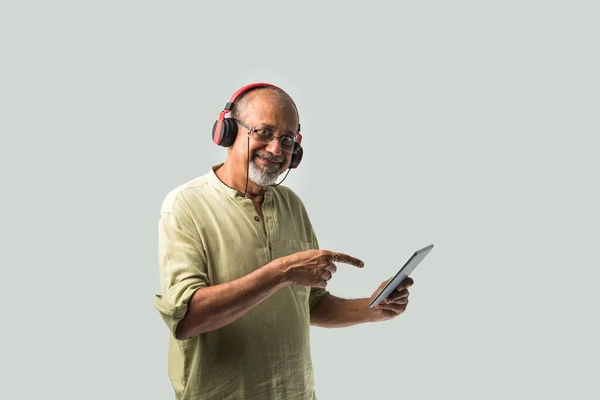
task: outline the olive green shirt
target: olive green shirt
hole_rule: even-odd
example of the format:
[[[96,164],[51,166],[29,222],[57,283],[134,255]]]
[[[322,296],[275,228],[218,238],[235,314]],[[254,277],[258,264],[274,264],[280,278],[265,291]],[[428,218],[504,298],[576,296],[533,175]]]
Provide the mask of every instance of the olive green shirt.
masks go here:
[[[186,340],[176,340],[174,334],[177,324],[186,314],[188,302],[194,292],[208,286],[222,284],[242,277],[278,258],[300,251],[318,248],[318,242],[303,203],[291,189],[283,186],[269,187],[264,196],[263,209],[264,223],[258,216],[251,200],[221,182],[214,172],[221,165],[213,166],[208,173],[184,184],[169,193],[162,203],[158,233],[161,294],[155,295],[154,304],[170,330],[168,372],[178,400],[216,399],[278,399],[316,399],[310,350],[310,309],[328,291],[290,284],[281,289],[233,322],[219,329],[201,334]]]

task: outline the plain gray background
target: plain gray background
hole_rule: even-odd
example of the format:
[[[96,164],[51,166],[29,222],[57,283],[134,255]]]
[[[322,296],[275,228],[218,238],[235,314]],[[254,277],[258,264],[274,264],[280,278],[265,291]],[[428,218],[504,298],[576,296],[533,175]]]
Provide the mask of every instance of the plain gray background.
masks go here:
[[[416,281],[407,313],[389,322],[332,330],[312,328],[312,350],[319,399],[405,398],[416,399],[595,399],[599,398],[599,240],[598,147],[600,97],[599,8],[594,1],[471,1],[367,2],[363,4],[260,2],[2,1],[0,8],[0,111],[2,195],[2,281],[1,398],[19,399],[55,397],[70,399],[173,399],[167,373],[167,330],[151,302],[158,290],[157,223],[161,201],[172,188],[207,171],[225,158],[225,150],[211,143],[210,128],[233,91],[250,82],[267,81],[285,88],[299,105],[306,157],[284,182],[303,198],[323,248],[346,252],[367,262],[363,271],[342,264],[328,287],[334,294],[350,298],[367,297],[417,249],[434,242],[435,248],[412,275]]]

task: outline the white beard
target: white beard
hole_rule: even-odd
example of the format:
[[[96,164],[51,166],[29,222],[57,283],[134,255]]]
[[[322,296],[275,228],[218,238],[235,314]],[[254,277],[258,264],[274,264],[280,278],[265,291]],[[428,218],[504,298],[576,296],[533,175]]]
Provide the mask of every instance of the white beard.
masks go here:
[[[256,185],[261,186],[266,186],[274,184],[279,176],[280,175],[279,171],[282,166],[266,166],[268,165],[261,166],[257,165],[253,159],[249,165],[249,179],[253,181]]]

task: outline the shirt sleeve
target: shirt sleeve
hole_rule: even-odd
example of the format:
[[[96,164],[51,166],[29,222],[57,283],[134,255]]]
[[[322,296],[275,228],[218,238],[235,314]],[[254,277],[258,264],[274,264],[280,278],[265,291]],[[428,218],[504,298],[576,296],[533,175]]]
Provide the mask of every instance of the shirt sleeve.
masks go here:
[[[177,325],[186,314],[189,300],[197,289],[208,286],[209,282],[207,271],[206,255],[195,225],[183,207],[175,207],[167,212],[162,211],[158,222],[158,248],[161,294],[156,294],[154,298],[154,307],[160,314],[174,338]]]
[[[325,295],[329,293],[325,288],[312,287],[310,291],[309,298],[309,310],[312,310],[313,306]],[[319,245],[314,231],[311,227],[312,234],[312,238],[311,249],[319,249]]]

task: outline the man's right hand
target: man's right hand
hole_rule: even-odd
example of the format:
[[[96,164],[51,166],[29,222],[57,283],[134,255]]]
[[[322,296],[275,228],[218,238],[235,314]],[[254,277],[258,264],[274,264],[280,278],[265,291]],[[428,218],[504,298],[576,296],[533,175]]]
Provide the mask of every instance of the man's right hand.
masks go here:
[[[358,259],[343,253],[338,253],[327,250],[308,250],[292,254],[284,258],[283,262],[284,268],[284,276],[288,282],[302,286],[323,288],[327,286],[328,281],[337,270],[335,262],[340,262],[353,265],[360,268],[364,267],[364,262]]]

